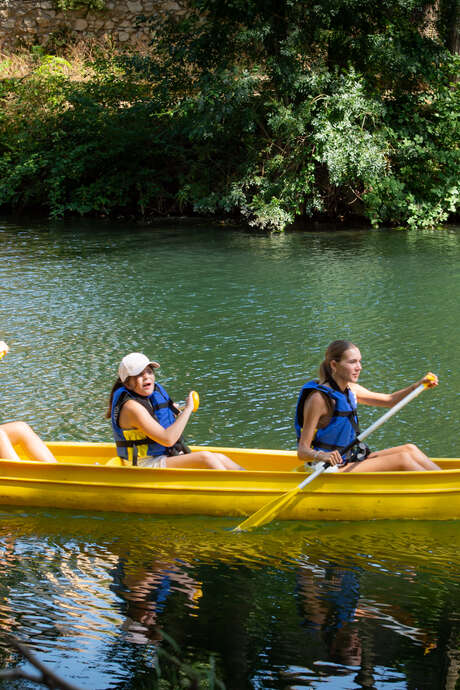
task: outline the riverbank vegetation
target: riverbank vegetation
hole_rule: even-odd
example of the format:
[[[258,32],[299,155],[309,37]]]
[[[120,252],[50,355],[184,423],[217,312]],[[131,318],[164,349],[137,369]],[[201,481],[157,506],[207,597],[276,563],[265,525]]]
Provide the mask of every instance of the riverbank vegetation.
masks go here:
[[[134,216],[196,215],[229,218],[262,229],[281,230],[298,219],[346,220],[358,217],[375,226],[389,223],[432,228],[455,216],[459,205],[459,158],[458,3],[393,0],[364,4],[356,0],[329,0],[320,4],[307,0],[190,0],[187,14],[140,18],[151,30],[152,41],[148,51],[122,53],[113,48],[85,49],[84,61],[67,43],[33,50],[25,57],[7,56],[0,64],[0,207],[13,210],[40,209],[57,218],[70,213]]]

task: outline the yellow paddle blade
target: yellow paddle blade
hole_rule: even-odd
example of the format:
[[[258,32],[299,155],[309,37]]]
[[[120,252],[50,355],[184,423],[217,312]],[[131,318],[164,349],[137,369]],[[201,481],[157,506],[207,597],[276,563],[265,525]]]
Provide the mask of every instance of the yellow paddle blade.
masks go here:
[[[313,473],[307,477],[296,487],[290,490],[261,508],[248,518],[242,523],[231,531],[237,532],[260,526],[269,522],[282,512],[296,495],[307,485],[313,481],[325,471],[329,467],[329,463],[321,463]]]
[[[238,532],[261,526],[271,521],[284,510],[294,497],[301,491],[301,487],[298,486],[267,504],[254,513],[239,525],[232,530],[232,532]]]

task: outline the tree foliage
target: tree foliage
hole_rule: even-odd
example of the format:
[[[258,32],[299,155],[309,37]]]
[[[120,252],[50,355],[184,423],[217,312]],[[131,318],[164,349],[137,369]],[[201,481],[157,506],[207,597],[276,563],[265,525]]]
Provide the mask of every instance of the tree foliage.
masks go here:
[[[53,0],[55,8],[61,11],[69,11],[81,9],[96,10],[101,10],[105,8],[106,4],[106,0]]]
[[[142,18],[152,33],[151,55],[117,55],[93,61],[84,79],[71,81],[59,59],[44,56],[26,80],[4,80],[0,87],[3,108],[0,117],[0,202],[11,206],[38,205],[59,216],[68,212],[215,214],[243,219],[254,227],[279,230],[300,217],[346,218],[352,215],[365,216],[375,225],[387,223],[433,226],[446,220],[458,207],[458,134],[459,90],[457,75],[459,57],[451,51],[452,14],[418,0],[385,0],[372,4],[346,0],[190,0],[187,14]]]

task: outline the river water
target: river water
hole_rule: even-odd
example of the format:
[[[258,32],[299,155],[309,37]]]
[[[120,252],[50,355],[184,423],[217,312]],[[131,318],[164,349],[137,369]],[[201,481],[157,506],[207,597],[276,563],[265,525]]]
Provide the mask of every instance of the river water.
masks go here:
[[[12,348],[1,364],[1,421],[25,419],[48,440],[111,440],[104,412],[120,358],[137,349],[161,363],[158,379],[178,401],[192,388],[200,392],[201,406],[187,427],[187,440],[195,444],[294,449],[293,412],[300,385],[314,376],[327,344],[335,338],[349,338],[361,348],[364,368],[359,382],[376,390],[397,390],[432,370],[440,376],[440,387],[423,394],[373,435],[369,442],[374,448],[412,441],[434,457],[457,457],[459,359],[460,227],[437,231],[369,230],[317,231],[268,236],[217,227],[170,224],[147,228],[132,224],[79,221],[65,223],[0,221],[0,335]],[[172,667],[165,655],[176,641],[180,659],[205,671],[211,666],[228,689],[291,688],[460,688],[460,567],[458,522],[274,523],[248,535],[229,534],[236,521],[0,508],[0,628],[26,640],[37,658],[72,683],[93,690],[152,687],[157,659],[166,674]],[[0,643],[0,668],[29,668],[6,643]],[[369,408],[360,411],[363,429],[382,413]],[[27,682],[0,681],[0,687],[33,687]]]

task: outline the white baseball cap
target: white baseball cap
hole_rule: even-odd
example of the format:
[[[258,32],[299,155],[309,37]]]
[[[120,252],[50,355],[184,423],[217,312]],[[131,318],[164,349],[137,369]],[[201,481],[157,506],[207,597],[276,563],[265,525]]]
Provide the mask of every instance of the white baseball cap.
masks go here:
[[[142,353],[135,352],[127,355],[122,359],[118,369],[118,374],[121,381],[125,382],[128,377],[138,375],[149,365],[157,369],[160,365],[157,362],[150,360]]]

